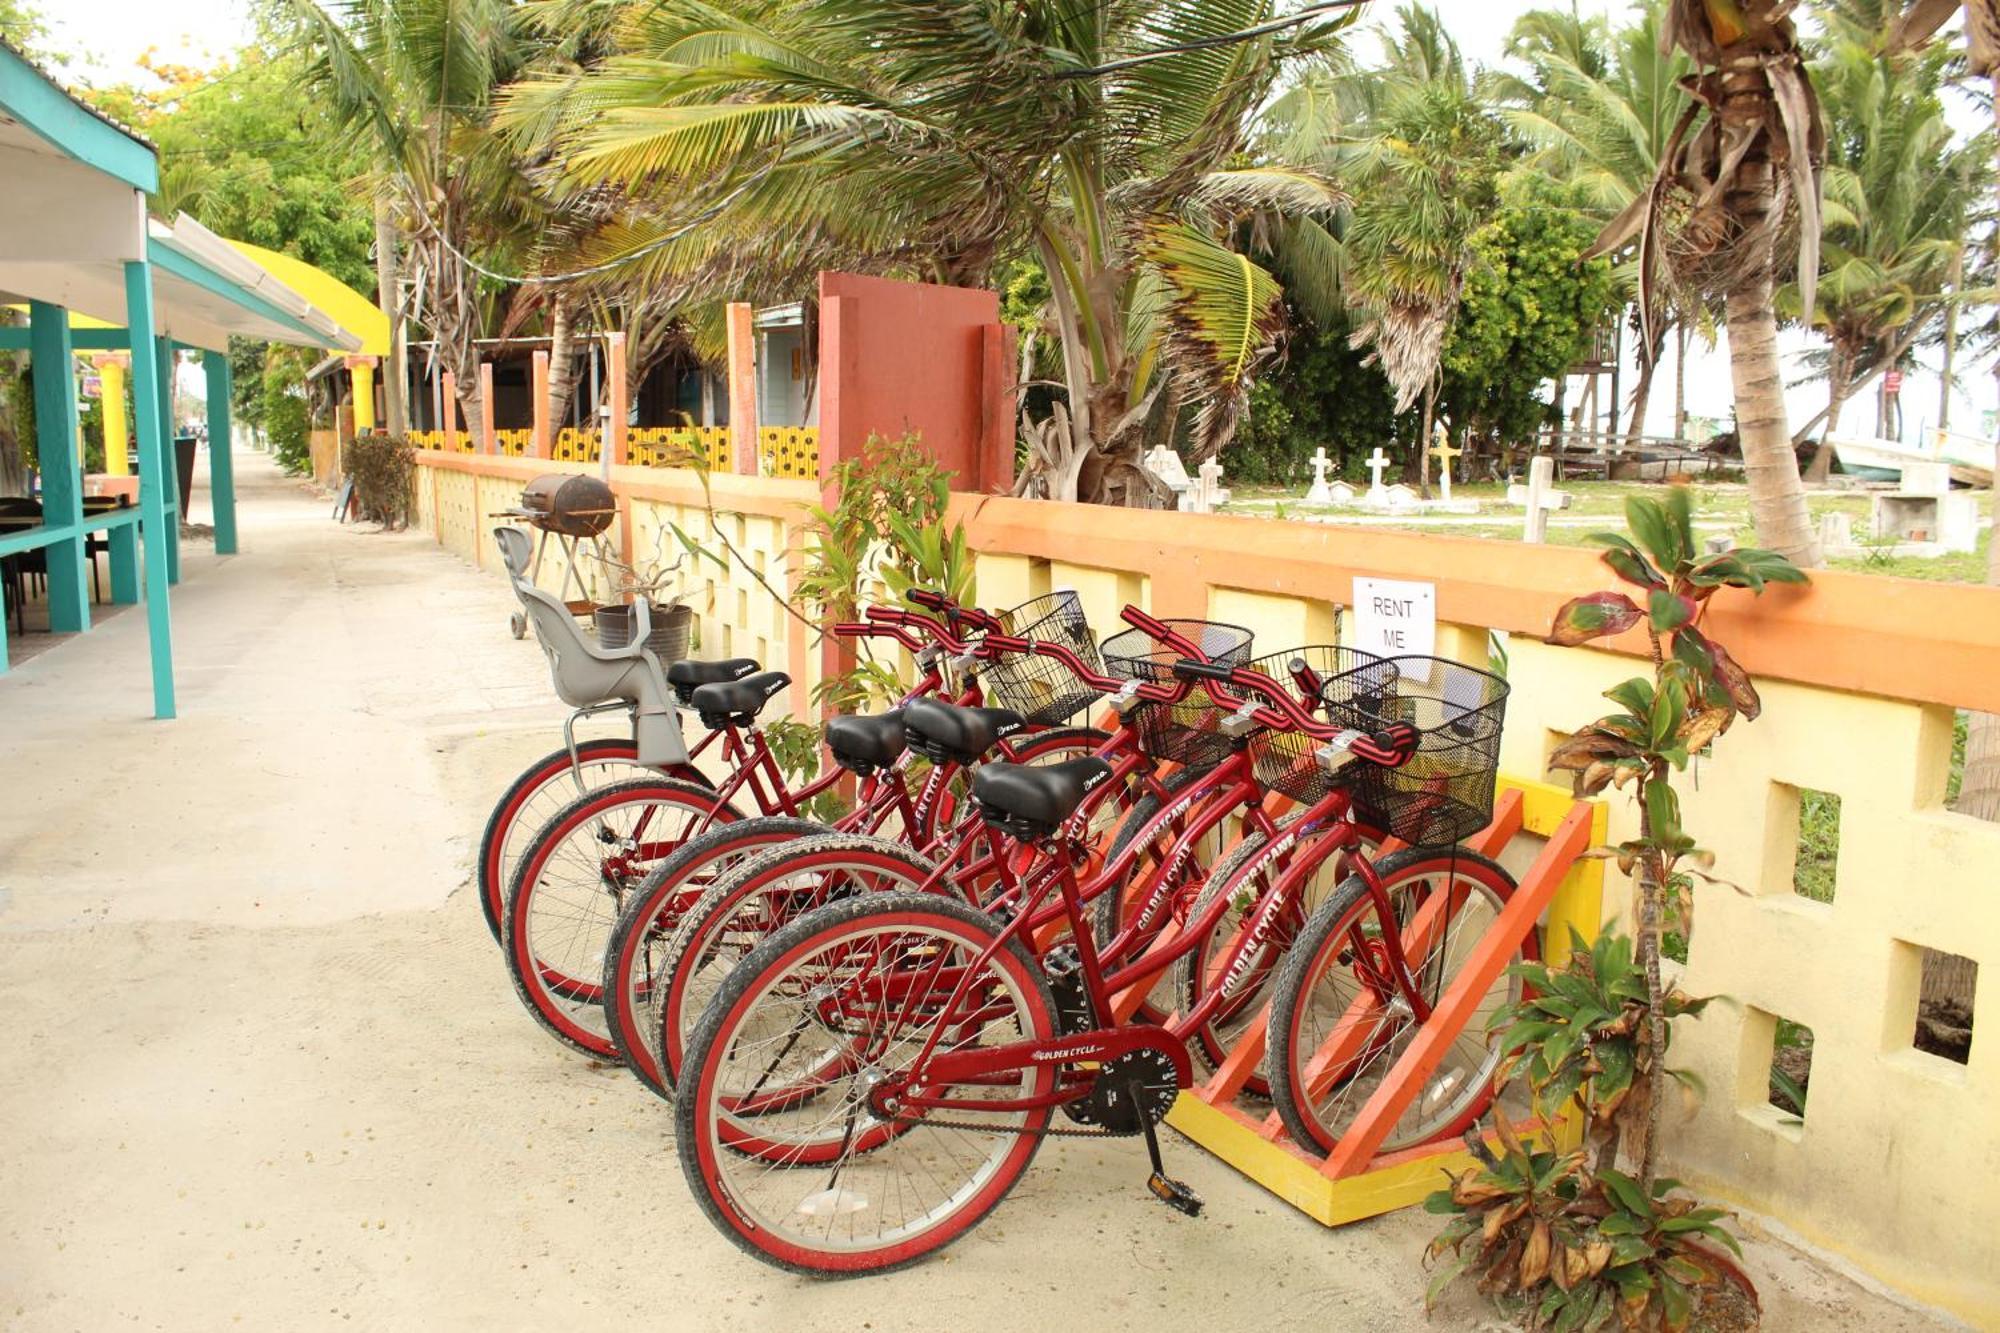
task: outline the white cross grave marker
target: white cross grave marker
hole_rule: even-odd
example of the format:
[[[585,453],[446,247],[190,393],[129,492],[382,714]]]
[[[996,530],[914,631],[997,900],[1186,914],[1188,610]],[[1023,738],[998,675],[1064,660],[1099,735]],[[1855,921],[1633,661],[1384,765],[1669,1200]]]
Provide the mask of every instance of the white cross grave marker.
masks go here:
[[[1311,460],[1314,473],[1314,479],[1304,499],[1306,503],[1329,503],[1333,498],[1328,485],[1327,475],[1331,462],[1323,446],[1319,446]]]
[[[1447,431],[1440,427],[1437,432],[1437,442],[1430,452],[1433,457],[1439,460],[1439,474],[1442,500],[1448,504],[1452,498],[1453,462],[1465,451],[1461,448],[1452,448]]]
[[[1386,496],[1382,478],[1383,474],[1391,465],[1391,460],[1386,456],[1381,448],[1377,446],[1365,463],[1370,470],[1372,479],[1368,497],[1371,502],[1386,503]]]
[[[1200,512],[1212,512],[1215,507],[1228,502],[1232,493],[1220,484],[1223,468],[1217,459],[1211,457],[1198,466],[1196,489],[1200,497]]]
[[[1177,453],[1163,445],[1157,445],[1142,458],[1142,464],[1150,473],[1173,491],[1177,508],[1186,508],[1191,482]]]
[[[1510,484],[1507,494],[1509,503],[1526,507],[1523,537],[1524,542],[1539,543],[1545,541],[1548,513],[1569,507],[1571,500],[1570,494],[1553,488],[1553,459],[1545,454],[1531,460],[1528,485]]]

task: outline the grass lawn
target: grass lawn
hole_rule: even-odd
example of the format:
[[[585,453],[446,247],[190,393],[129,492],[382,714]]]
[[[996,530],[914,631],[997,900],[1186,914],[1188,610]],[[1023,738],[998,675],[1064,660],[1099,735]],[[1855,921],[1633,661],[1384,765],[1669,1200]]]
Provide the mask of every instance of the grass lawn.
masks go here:
[[[1369,518],[1371,526],[1501,540],[1519,540],[1522,525],[1521,511],[1506,502],[1504,485],[1481,483],[1454,486],[1454,498],[1478,500],[1481,508],[1477,515],[1387,520],[1356,508],[1303,504],[1295,488],[1237,487],[1226,512],[1282,518]],[[1573,497],[1569,508],[1551,515],[1548,544],[1582,546],[1593,531],[1623,531],[1623,503],[1626,495],[1659,490],[1657,483],[1574,481],[1559,487]],[[1934,581],[1984,582],[1992,529],[1982,531],[1978,551],[1932,558],[1865,556],[1833,560],[1830,567]],[[1728,535],[1736,545],[1755,545],[1747,485],[1739,481],[1692,481],[1698,531],[1704,535]],[[1831,511],[1850,515],[1857,537],[1866,532],[1870,509],[1868,494],[1827,488],[1808,491],[1808,507],[1815,522]]]

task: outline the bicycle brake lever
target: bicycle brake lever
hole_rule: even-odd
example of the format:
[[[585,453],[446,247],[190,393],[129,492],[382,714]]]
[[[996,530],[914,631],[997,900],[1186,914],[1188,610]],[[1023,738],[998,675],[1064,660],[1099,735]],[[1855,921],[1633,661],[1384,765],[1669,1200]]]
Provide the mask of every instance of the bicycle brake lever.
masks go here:
[[[1362,739],[1362,733],[1345,730],[1314,751],[1314,758],[1322,772],[1333,773],[1354,759],[1351,748],[1355,740]]]
[[[1220,732],[1231,739],[1240,739],[1251,734],[1260,728],[1254,716],[1257,710],[1257,706],[1254,702],[1245,704],[1220,723]]]

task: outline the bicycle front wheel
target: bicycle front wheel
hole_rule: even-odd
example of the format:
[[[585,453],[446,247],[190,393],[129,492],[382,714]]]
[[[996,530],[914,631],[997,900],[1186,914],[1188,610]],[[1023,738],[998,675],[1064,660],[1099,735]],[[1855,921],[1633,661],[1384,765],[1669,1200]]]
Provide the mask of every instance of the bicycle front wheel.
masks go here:
[[[1421,1030],[1410,997],[1392,978],[1383,919],[1363,880],[1355,874],[1313,912],[1281,964],[1273,989],[1267,1065],[1274,1105],[1296,1143],[1330,1153]],[[1376,863],[1417,995],[1432,1005],[1451,987],[1510,899],[1515,883],[1499,864],[1467,850],[1430,848],[1401,851]],[[1487,1025],[1492,1013],[1520,999],[1522,981],[1505,971],[1488,985],[1470,1019],[1390,1131],[1380,1150],[1394,1151],[1460,1133],[1491,1103],[1501,1050]],[[1510,963],[1539,957],[1532,931]]]
[[[991,918],[962,902],[919,892],[894,892],[833,902],[789,923],[757,947],[732,974],[693,1033],[676,1103],[677,1146],[690,1187],[709,1218],[742,1249],[775,1266],[818,1277],[883,1272],[915,1262],[965,1234],[995,1207],[1028,1168],[1050,1109],[1014,1105],[1052,1092],[1055,1076],[1051,1066],[1029,1067],[925,1091],[959,1103],[947,1116],[882,1108],[875,1089],[902,1076],[935,1031],[939,1053],[1055,1039],[1054,1005],[1034,958],[1016,941],[995,949],[999,927]]]
[[[637,893],[627,899],[609,940],[602,983],[606,1025],[610,1037],[629,1070],[648,1088],[663,1098],[671,1098],[671,1077],[662,1075],[658,1055],[661,991],[670,944],[685,913],[720,879],[751,856],[781,843],[831,832],[829,825],[789,816],[763,816],[722,825],[687,841],[652,872]]]
[[[559,1040],[586,1054],[614,1060],[617,1052],[606,1029],[601,984],[610,936],[626,899],[636,892],[654,868],[693,834],[711,824],[734,821],[739,816],[710,789],[656,776],[588,792],[566,806],[537,833],[517,867],[506,913],[504,951],[517,992],[534,1017]]]
[[[652,771],[637,764],[637,743],[627,738],[595,738],[578,743],[574,767],[567,747],[558,749],[536,760],[515,779],[494,807],[483,830],[475,862],[477,891],[480,907],[497,944],[503,941],[503,921],[507,894],[515,868],[530,839],[564,804],[586,792],[622,781],[654,776]]]
[[[936,865],[918,853],[890,841],[853,834],[824,834],[773,846],[743,860],[722,875],[689,907],[662,949],[643,1021],[650,1022],[655,1074],[667,1089],[675,1086],[692,1031],[739,962],[776,929],[829,902],[859,895],[922,886],[935,875]]]

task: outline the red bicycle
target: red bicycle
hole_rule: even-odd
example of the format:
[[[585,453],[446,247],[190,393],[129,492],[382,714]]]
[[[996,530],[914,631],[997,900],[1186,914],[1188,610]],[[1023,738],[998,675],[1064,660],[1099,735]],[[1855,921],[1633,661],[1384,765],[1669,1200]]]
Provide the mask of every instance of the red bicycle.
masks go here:
[[[1030,858],[977,817],[941,823],[936,839],[918,849],[842,829],[843,836],[800,837],[793,829],[774,829],[765,845],[714,869],[712,882],[692,901],[676,897],[679,922],[645,975],[643,1004],[633,973],[615,993],[620,1030],[637,1032],[633,1068],[664,1096],[678,1077],[687,1036],[717,987],[744,954],[777,925],[832,898],[894,886],[949,892],[978,904],[1002,903],[1022,892],[1016,866]],[[1041,661],[1042,692],[1052,699],[1109,692],[1124,721],[1094,752],[1111,770],[1069,822],[1066,837],[1082,863],[1103,862],[1094,882],[1105,886],[1139,876],[1194,889],[1227,817],[1260,794],[1248,787],[1210,784],[1192,767],[1160,779],[1144,741],[1135,681],[1104,675],[1080,653],[1074,633],[1028,638],[989,631],[977,650],[1007,666],[1028,655]],[[1248,653],[1248,631],[1204,622],[1151,622],[1169,659],[1209,651],[1226,657]],[[913,613],[873,607],[869,614],[883,623],[915,626],[953,651],[965,650],[945,626]],[[961,738],[934,738],[929,753],[934,762],[962,762],[971,747]],[[1231,797],[1209,810],[1202,800],[1220,791]],[[924,729],[912,723],[912,744],[922,743]],[[1080,641],[1093,660],[1098,654],[1086,637]],[[1052,752],[1040,758],[1059,763],[1065,756]]]
[[[803,825],[807,805],[848,776],[839,756],[814,780],[794,790],[756,721],[764,705],[789,683],[789,676],[773,672],[694,686],[687,695],[693,709],[722,745],[722,758],[731,770],[718,788],[655,775],[587,791],[561,809],[531,838],[516,867],[503,917],[504,952],[517,993],[537,1020],[558,1040],[596,1058],[617,1058],[620,1052],[604,1002],[606,973],[617,953],[611,941],[628,903],[670,856],[704,834],[746,822],[739,797],[792,831]],[[914,794],[905,787],[900,771],[876,762],[889,739],[878,724],[859,719],[835,731],[848,758],[881,770],[865,786],[864,819],[921,832],[939,817],[953,773],[934,768]],[[905,704],[951,689],[962,707],[972,708],[982,700],[980,681],[936,648],[916,642],[897,625],[837,625],[834,632],[848,637],[889,636],[917,649],[921,676],[902,699]],[[1071,731],[1050,737],[1013,735],[1025,725],[1011,715],[985,718],[991,725],[983,743],[1019,760],[1088,754],[1100,737],[1094,732]],[[974,614],[937,597],[946,614],[955,617]],[[753,837],[772,829],[758,820]],[[711,850],[727,840],[704,843]]]
[[[882,1271],[910,1263],[961,1236],[1003,1198],[1049,1133],[1144,1134],[1157,1197],[1192,1213],[1200,1202],[1162,1171],[1155,1128],[1193,1076],[1186,1042],[1229,999],[1226,986],[1208,986],[1193,1011],[1158,1024],[1120,1016],[1214,926],[1227,902],[1218,896],[1188,929],[1163,933],[1129,962],[1121,940],[1099,952],[1064,825],[1112,766],[1090,758],[1039,770],[989,764],[972,781],[984,818],[1038,853],[1018,897],[984,913],[950,893],[896,892],[837,900],[785,924],[744,958],[707,1009],[690,1042],[675,1111],[682,1164],[700,1203],[726,1235],[767,1262],[819,1276]],[[1504,686],[1486,685],[1470,708],[1454,675],[1438,696],[1379,669],[1394,661],[1325,681],[1306,705],[1264,674],[1246,667],[1176,662],[1174,685],[1141,683],[1135,693],[1148,704],[1180,705],[1196,681],[1244,734],[1289,733],[1310,739],[1309,762],[1332,778],[1321,818],[1345,804],[1378,802],[1392,826],[1400,813],[1475,794],[1475,780],[1449,771],[1448,749],[1497,730]],[[1439,892],[1400,902],[1380,875],[1367,876],[1359,825],[1337,818],[1317,839],[1317,852],[1351,857],[1368,900],[1360,912],[1320,903],[1311,920],[1333,922],[1313,963],[1347,970],[1357,984],[1334,1045],[1304,1054],[1327,1081],[1349,1080],[1413,1013],[1420,1023],[1463,959],[1428,946],[1451,935],[1452,913],[1476,895],[1454,878]],[[1075,949],[1076,1003],[1066,1003],[1033,945],[1039,931],[1059,919]],[[1454,1068],[1445,1096],[1473,1102],[1489,1096],[1497,1052],[1486,1047],[1471,1078]],[[1225,977],[1260,946],[1251,929],[1234,934],[1216,965]],[[1400,788],[1374,777],[1409,766],[1426,748],[1438,767]],[[1273,1019],[1273,1043],[1294,1037]]]
[[[920,881],[931,869],[922,852],[961,822],[963,769],[991,754],[1024,765],[1054,762],[1091,754],[1106,738],[1100,730],[1059,725],[1096,699],[1096,692],[1056,689],[1045,673],[1001,657],[976,640],[961,641],[931,619],[870,608],[870,623],[835,626],[843,636],[884,635],[900,641],[928,673],[943,659],[963,688],[954,706],[924,695],[882,716],[834,718],[827,726],[826,743],[835,763],[861,780],[854,808],[831,825],[791,815],[769,815],[725,824],[692,837],[660,863],[637,892],[628,897],[611,936],[600,988],[609,1038],[639,1081],[664,1098],[671,1095],[672,1072],[662,1070],[659,1045],[665,977],[686,949],[679,928],[697,906],[713,911],[708,892],[726,873],[757,853],[807,837],[841,833],[892,844],[878,851],[879,873],[866,887]],[[935,610],[959,633],[1016,627],[1023,633],[1088,646],[1087,630],[1074,592],[1039,597],[1000,616],[958,606],[937,594],[916,590],[910,600]],[[918,758],[929,765],[914,793],[906,783]],[[977,708],[986,691],[1006,709]]]

